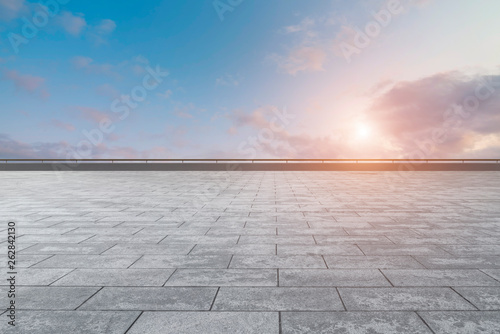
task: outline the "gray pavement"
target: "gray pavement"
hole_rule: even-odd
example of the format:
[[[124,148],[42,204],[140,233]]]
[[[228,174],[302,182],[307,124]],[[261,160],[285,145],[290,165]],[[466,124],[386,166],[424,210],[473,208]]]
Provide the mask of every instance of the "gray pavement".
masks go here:
[[[16,327],[9,326],[6,312],[0,316],[0,333],[159,333],[447,333],[500,333],[500,173],[471,171],[425,172],[375,172],[257,171],[235,172],[211,171],[99,171],[85,172],[0,172],[0,249],[0,303],[3,312],[8,306],[7,221],[16,221]]]

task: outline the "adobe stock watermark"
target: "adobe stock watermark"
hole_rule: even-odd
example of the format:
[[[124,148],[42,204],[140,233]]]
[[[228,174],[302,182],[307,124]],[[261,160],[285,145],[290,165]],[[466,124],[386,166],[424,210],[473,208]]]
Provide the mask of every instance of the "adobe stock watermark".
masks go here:
[[[232,12],[236,9],[235,8],[242,4],[245,0],[214,0],[212,4],[220,20],[220,21],[224,21],[226,13],[228,12]]]
[[[163,71],[158,64],[154,70],[149,65],[145,67],[147,74],[143,77],[142,84],[133,87],[128,95],[121,95],[120,98],[113,100],[110,106],[110,111],[118,116],[118,121],[122,121],[129,117],[130,111],[137,108],[141,103],[145,101],[149,93],[158,88],[163,81],[165,77],[169,75],[169,71]],[[88,130],[83,128],[82,133],[86,139],[82,140],[76,145],[76,149],[68,151],[65,158],[73,160],[87,158],[91,156],[93,147],[96,147],[103,143],[105,136],[111,134],[115,129],[115,121],[108,117],[104,117],[98,122],[98,127]],[[54,165],[54,170],[60,170],[61,166]],[[68,166],[61,170],[72,170]]]
[[[45,0],[38,3],[40,8],[32,14],[31,18],[27,18],[26,16],[21,17],[21,21],[23,22],[20,33],[9,32],[7,37],[14,53],[19,54],[19,46],[28,44],[30,40],[36,37],[41,29],[47,26],[51,18],[53,18],[59,14],[61,10],[61,5],[67,5],[71,0]]]
[[[388,27],[391,23],[394,17],[404,13],[404,7],[400,0],[388,0],[386,6],[377,12],[372,12],[372,16],[374,20],[367,22],[363,30],[356,26],[353,30],[354,36],[351,42],[342,41],[339,46],[344,58],[348,63],[352,63],[352,57],[361,53],[363,49],[369,47],[374,39],[378,38],[384,28]]]

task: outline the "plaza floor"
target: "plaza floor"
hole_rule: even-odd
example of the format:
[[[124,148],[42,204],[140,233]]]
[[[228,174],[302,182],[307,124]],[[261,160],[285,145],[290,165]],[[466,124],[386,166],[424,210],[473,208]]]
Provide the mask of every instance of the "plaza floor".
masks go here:
[[[496,172],[170,172],[0,172],[0,257],[0,267],[0,333],[72,333],[161,333],[283,333],[407,333],[493,333],[500,333],[500,173]],[[8,325],[8,298],[7,237],[9,220],[16,223],[16,327]]]

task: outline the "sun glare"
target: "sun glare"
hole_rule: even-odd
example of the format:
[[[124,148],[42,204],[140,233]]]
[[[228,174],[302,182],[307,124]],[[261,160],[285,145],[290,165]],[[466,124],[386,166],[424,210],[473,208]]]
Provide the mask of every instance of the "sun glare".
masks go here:
[[[371,132],[371,131],[370,127],[365,124],[358,124],[357,129],[357,134],[359,138],[366,138],[370,136]]]

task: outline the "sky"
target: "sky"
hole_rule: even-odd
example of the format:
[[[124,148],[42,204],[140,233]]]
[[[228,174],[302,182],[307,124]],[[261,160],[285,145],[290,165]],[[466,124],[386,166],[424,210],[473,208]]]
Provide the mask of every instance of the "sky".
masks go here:
[[[0,158],[53,158],[60,159],[109,158],[416,158],[500,158],[500,2],[496,0],[192,0],[104,1],[55,0],[0,0]]]

